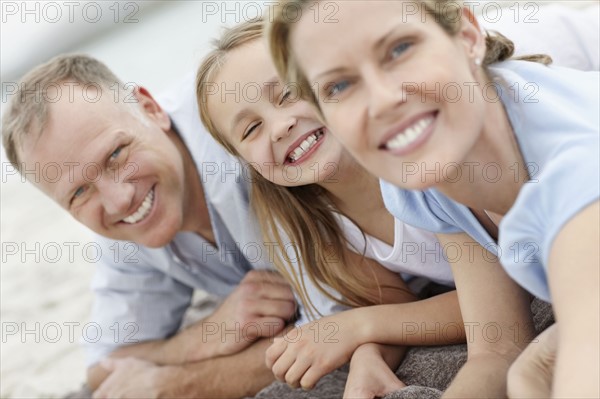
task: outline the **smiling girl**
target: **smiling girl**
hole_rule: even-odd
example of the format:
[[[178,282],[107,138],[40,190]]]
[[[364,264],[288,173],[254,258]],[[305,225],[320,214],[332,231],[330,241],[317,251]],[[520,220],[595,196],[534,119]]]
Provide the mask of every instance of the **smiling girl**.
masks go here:
[[[270,33],[271,50],[279,72],[299,85],[340,141],[366,169],[389,182],[381,184],[387,208],[399,219],[445,236],[470,236],[498,256],[511,276],[530,292],[553,303],[558,323],[540,337],[540,344],[531,344],[527,352],[548,352],[547,362],[555,380],[533,393],[539,397],[598,397],[600,319],[599,290],[599,116],[598,73],[587,73],[545,66],[551,60],[542,56],[507,62],[515,49],[509,40],[501,36],[483,34],[472,14],[457,1],[408,1],[336,2],[336,23],[304,17],[290,21],[285,7],[307,11],[321,2],[307,1],[286,1],[274,10]],[[485,311],[503,314],[493,278],[482,282],[453,268],[464,320],[479,320]],[[486,390],[477,381],[487,381],[492,369],[474,367],[478,360],[498,350],[469,335],[469,360],[445,395],[463,397]],[[511,394],[522,395],[517,387],[525,375],[535,374],[532,369],[519,365],[511,373]],[[420,13],[405,13],[408,4],[417,5]],[[496,395],[503,395],[504,386],[497,385]]]
[[[403,387],[393,373],[401,360],[402,348],[393,345],[423,345],[457,343],[465,339],[456,295],[453,291],[422,301],[405,303],[413,300],[412,294],[401,292],[390,294],[391,276],[421,276],[448,286],[453,286],[451,271],[435,235],[399,222],[386,211],[380,194],[378,181],[355,162],[317,118],[313,109],[278,79],[262,34],[262,23],[258,21],[236,26],[225,33],[199,68],[197,90],[201,116],[210,133],[231,152],[249,164],[252,180],[252,204],[262,225],[266,242],[277,242],[280,249],[293,242],[297,258],[302,260],[300,267],[283,253],[275,261],[276,266],[289,280],[304,303],[312,307],[315,294],[306,287],[313,284],[326,296],[344,305],[357,308],[319,319],[287,334],[294,339],[278,338],[267,353],[267,358],[277,378],[295,386],[310,388],[324,375],[351,360],[351,369],[345,393],[347,397],[375,397]],[[392,319],[418,327],[414,332],[400,332],[388,322]],[[257,88],[232,100],[231,89]],[[335,326],[335,340],[326,340],[328,326]],[[432,331],[440,330],[444,327],[445,334],[424,334],[423,330]],[[230,94],[230,101],[223,101],[222,94],[226,88]],[[314,340],[317,329],[323,338]],[[384,265],[388,274],[377,272]]]

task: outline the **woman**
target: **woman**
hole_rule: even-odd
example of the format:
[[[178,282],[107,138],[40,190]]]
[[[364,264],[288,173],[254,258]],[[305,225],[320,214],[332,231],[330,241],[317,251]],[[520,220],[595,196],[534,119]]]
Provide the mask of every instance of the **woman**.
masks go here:
[[[271,50],[278,70],[292,81],[297,81],[341,142],[368,170],[394,185],[383,183],[383,195],[389,210],[401,220],[443,235],[469,235],[500,257],[510,275],[530,292],[554,303],[558,324],[541,337],[543,348],[558,347],[552,394],[558,397],[598,397],[598,339],[599,333],[598,278],[599,157],[598,152],[598,74],[547,67],[548,57],[528,57],[528,61],[505,61],[512,56],[513,44],[502,36],[484,36],[469,10],[449,1],[409,2],[418,5],[418,13],[406,13],[408,2],[339,2],[334,25],[304,16],[295,22],[288,19],[284,7],[306,10],[323,3],[310,1],[287,1],[275,10],[270,35]],[[485,293],[468,298],[461,295],[481,289],[468,275],[463,279],[455,274],[464,319],[478,318],[483,304],[492,308],[495,299]],[[472,379],[486,372],[475,368],[471,357],[447,393],[448,397],[468,394],[459,384],[468,369]],[[511,380],[522,378],[523,367],[511,373]],[[482,343],[472,342],[469,353],[481,350]],[[574,262],[580,266],[573,270],[568,266]]]

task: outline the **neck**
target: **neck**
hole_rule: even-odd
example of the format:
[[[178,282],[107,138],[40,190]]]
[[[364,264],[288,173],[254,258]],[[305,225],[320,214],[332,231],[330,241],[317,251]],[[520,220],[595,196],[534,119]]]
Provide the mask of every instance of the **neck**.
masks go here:
[[[474,209],[486,210],[494,212],[500,215],[505,215],[511,207],[524,183],[529,179],[527,169],[518,146],[514,132],[502,103],[499,101],[494,103],[486,102],[485,120],[482,132],[467,156],[461,163],[462,176],[459,181],[443,182],[436,188],[449,197]]]
[[[195,232],[201,235],[206,235],[207,229],[211,229],[210,219],[202,185],[200,177],[194,161],[186,145],[178,134],[174,130],[170,130],[169,135],[182,157],[184,168],[184,185],[183,189],[184,205],[184,211],[185,213],[181,231]]]
[[[341,212],[351,217],[358,214],[367,213],[385,208],[379,186],[379,182],[377,178],[369,173],[348,154],[344,153],[335,173],[332,178],[318,184],[325,189],[335,205]]]

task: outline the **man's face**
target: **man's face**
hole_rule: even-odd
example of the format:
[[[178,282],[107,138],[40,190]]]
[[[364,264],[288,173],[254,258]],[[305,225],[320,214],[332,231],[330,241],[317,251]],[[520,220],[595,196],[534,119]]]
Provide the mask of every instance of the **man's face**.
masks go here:
[[[115,92],[104,89],[98,102],[87,100],[101,94],[80,91],[76,86],[72,96],[64,95],[56,102],[49,105],[47,122],[39,137],[32,136],[25,139],[20,156],[27,171],[38,170],[33,180],[31,172],[27,176],[32,183],[70,212],[76,219],[92,230],[109,238],[132,241],[151,247],[165,246],[182,227],[186,204],[184,162],[170,132],[170,120],[148,93],[143,89],[135,93],[138,103],[125,105],[114,101]],[[64,85],[62,93],[69,93],[69,88]]]

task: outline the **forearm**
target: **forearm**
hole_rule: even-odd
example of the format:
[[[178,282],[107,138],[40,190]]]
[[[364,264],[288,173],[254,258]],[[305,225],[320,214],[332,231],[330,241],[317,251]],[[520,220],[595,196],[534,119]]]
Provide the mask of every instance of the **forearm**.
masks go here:
[[[451,384],[442,397],[443,399],[458,398],[462,399],[473,398],[507,398],[506,385],[506,378],[512,359],[493,354],[487,354],[470,358],[461,369]]]
[[[392,371],[395,371],[399,366],[406,353],[407,349],[405,346],[376,344],[372,344],[375,345],[374,350],[378,351],[382,358]]]
[[[598,339],[600,333],[598,329],[598,314],[589,317],[592,321],[582,322],[574,326],[563,326],[559,321],[557,325],[559,329],[559,339],[552,391],[552,398],[558,398],[574,397],[581,398],[600,398],[600,384],[598,378],[600,374],[600,346]],[[577,329],[580,331],[564,331],[569,329]]]
[[[158,377],[154,379],[155,387],[160,394],[159,397],[198,398],[233,398],[249,396],[254,396],[258,391],[266,386],[274,380],[272,373],[265,365],[264,358],[265,351],[270,343],[268,339],[263,339],[235,355],[220,357],[199,362],[176,365],[163,366],[159,368]],[[101,383],[108,377],[108,373],[100,366],[96,365],[88,370],[88,384],[92,390],[96,390]]]
[[[366,342],[374,342],[391,345],[405,345],[409,346],[454,344],[465,342],[465,332],[456,292],[456,290],[424,300],[409,303],[382,305],[352,310],[364,313],[358,320],[364,320],[363,327]]]

